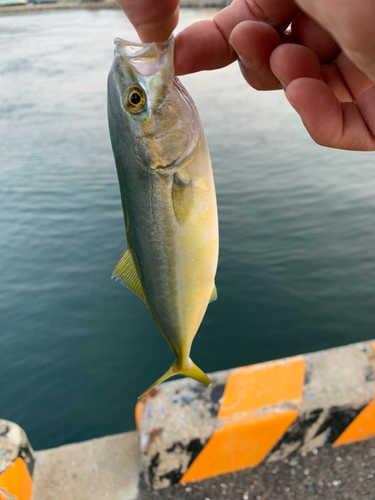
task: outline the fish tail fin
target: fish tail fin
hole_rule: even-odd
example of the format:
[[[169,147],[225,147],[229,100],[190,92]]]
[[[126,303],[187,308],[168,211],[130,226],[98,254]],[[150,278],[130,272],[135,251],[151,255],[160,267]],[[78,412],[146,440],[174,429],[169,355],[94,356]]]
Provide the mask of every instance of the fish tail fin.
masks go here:
[[[190,368],[186,371],[181,371],[182,374],[200,382],[208,386],[208,385],[212,384],[210,378],[192,361],[189,357],[190,364]]]
[[[147,389],[137,398],[140,399],[150,391],[158,385],[173,376],[179,373],[176,367],[175,366],[177,359],[172,365],[167,372],[158,379]]]
[[[173,376],[179,374],[184,375],[200,382],[208,386],[212,383],[210,379],[189,357],[189,369],[182,369],[179,365],[176,359],[167,372],[163,375],[155,382],[145,391],[140,395],[138,399],[140,399],[145,395],[151,390],[161,383]]]

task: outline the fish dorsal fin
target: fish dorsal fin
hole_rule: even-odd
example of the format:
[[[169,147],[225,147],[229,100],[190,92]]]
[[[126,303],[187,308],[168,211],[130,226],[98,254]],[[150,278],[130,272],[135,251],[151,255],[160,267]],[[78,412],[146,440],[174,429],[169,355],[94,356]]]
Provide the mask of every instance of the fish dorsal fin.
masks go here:
[[[116,265],[112,275],[112,278],[120,279],[122,284],[126,286],[137,295],[146,303],[146,296],[137,270],[134,261],[131,251],[127,248]]]
[[[217,291],[215,283],[209,300],[209,304],[210,303],[214,301],[217,300],[218,296]]]

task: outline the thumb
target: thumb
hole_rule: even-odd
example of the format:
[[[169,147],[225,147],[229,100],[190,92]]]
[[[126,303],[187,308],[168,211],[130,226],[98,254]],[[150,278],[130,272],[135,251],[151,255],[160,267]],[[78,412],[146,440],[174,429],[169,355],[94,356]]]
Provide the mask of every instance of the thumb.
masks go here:
[[[140,38],[144,43],[153,42],[162,42],[168,39],[178,22],[179,10],[179,0],[166,0],[158,2],[154,0],[117,0],[117,1],[135,28]]]

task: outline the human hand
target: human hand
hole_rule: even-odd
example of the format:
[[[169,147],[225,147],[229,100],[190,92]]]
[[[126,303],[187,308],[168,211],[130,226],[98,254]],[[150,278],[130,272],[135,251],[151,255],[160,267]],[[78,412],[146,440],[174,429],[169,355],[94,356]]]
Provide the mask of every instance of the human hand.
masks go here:
[[[373,27],[375,19],[375,3],[371,0],[295,0],[234,0],[231,5],[217,14],[212,20],[195,23],[177,35],[175,63],[177,75],[226,66],[238,58],[243,76],[250,85],[259,90],[272,90],[284,87],[287,98],[298,112],[311,136],[318,144],[342,149],[375,150],[375,31]],[[144,42],[166,40],[177,24],[178,18],[178,0],[166,0],[162,3],[151,0],[118,0]],[[291,32],[284,32],[291,23]]]

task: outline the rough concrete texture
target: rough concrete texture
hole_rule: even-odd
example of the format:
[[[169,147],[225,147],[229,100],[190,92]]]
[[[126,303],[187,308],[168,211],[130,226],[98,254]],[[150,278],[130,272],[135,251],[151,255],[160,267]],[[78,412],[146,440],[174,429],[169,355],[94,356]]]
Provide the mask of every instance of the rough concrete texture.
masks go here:
[[[33,472],[34,460],[34,452],[23,429],[14,423],[6,420],[0,420],[0,474],[14,462],[19,457],[23,458],[31,476]]]
[[[374,369],[371,364],[374,352],[371,347],[372,342],[365,342],[309,354],[303,356],[306,362],[306,369],[302,400],[300,405],[298,418],[290,427],[283,437],[268,456],[267,461],[276,461],[285,458],[295,451],[306,452],[326,444],[332,444],[375,395],[374,374]]]
[[[162,488],[178,482],[182,475],[181,471],[186,471],[190,464],[203,448],[212,434],[215,427],[217,415],[229,371],[210,374],[212,384],[209,388],[191,379],[186,378],[166,383],[151,391],[142,401],[142,416],[140,424],[140,445],[144,468],[147,479],[154,488]],[[175,471],[180,471],[176,476]]]
[[[347,405],[355,407],[360,407],[367,403],[374,395],[374,369],[371,364],[373,357],[372,342],[363,342],[309,354],[303,356],[306,361],[306,371],[303,396],[301,406],[301,411],[308,412],[320,407],[337,407]]]
[[[301,379],[302,400],[293,406],[298,412],[298,416],[269,452],[265,455],[264,459],[271,462],[284,459],[296,451],[306,452],[327,444],[331,446],[374,396],[374,379],[372,342],[365,342],[305,355],[300,357],[305,362],[305,380]],[[141,416],[139,425],[142,462],[146,481],[155,489],[164,488],[179,481],[216,431],[226,420],[217,418],[227,379],[235,370],[214,373],[212,377],[213,384],[207,388],[192,380],[186,379],[165,383],[155,389],[142,401]],[[286,405],[291,407],[291,403],[287,401],[272,408],[276,418]],[[270,413],[272,407],[258,407],[257,413]],[[266,368],[273,363],[265,363],[257,366]],[[244,410],[238,415],[239,423]],[[281,361],[287,364],[291,361],[287,359]],[[236,450],[231,451],[235,457]]]
[[[264,463],[252,469],[248,469],[183,485],[175,485],[167,489],[155,491],[150,490],[142,480],[138,500],[291,500],[316,500],[320,499],[339,500],[375,500],[375,440],[371,439],[337,448],[324,447],[307,453],[295,454],[277,463]]]
[[[139,445],[137,432],[126,433],[59,447],[53,449],[36,452],[36,459],[34,477],[33,500],[136,500],[138,493],[138,485],[140,468]]]

